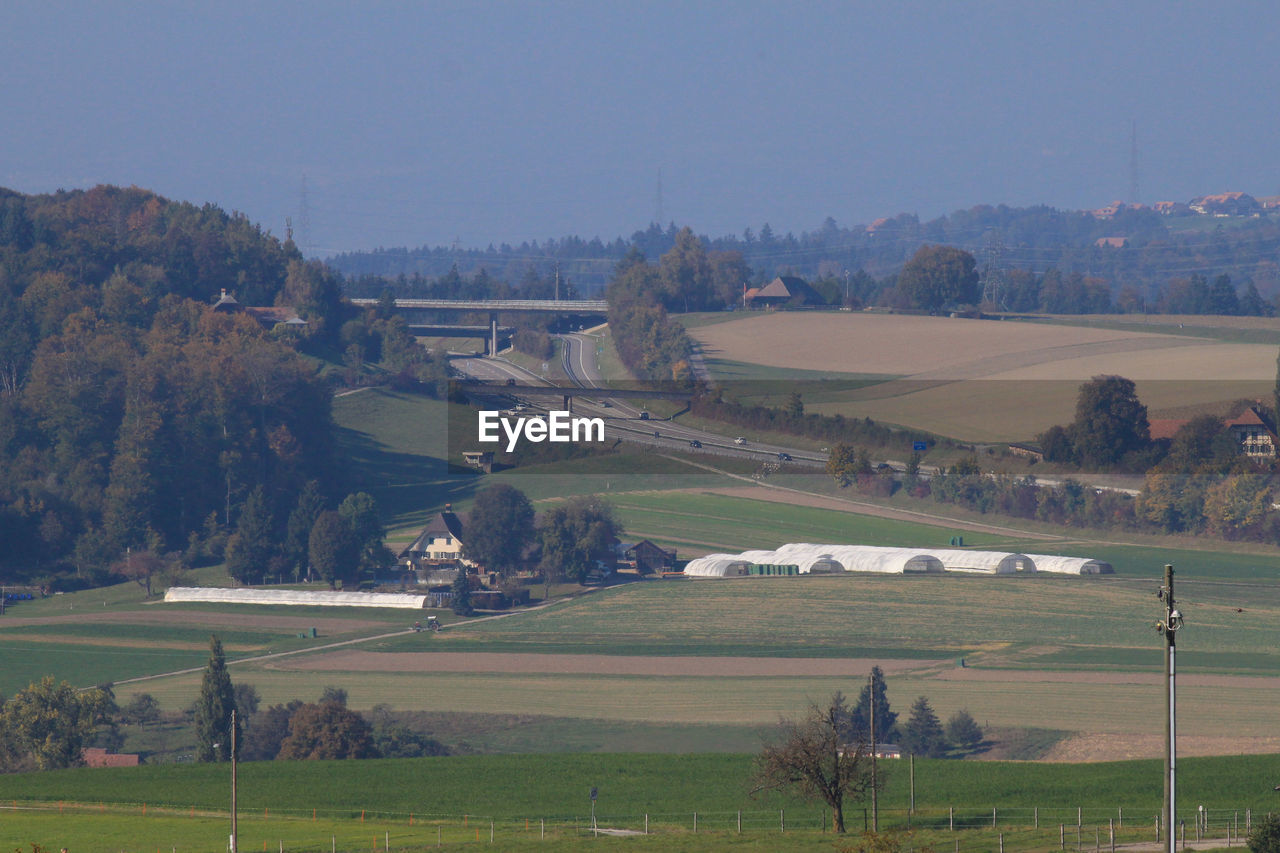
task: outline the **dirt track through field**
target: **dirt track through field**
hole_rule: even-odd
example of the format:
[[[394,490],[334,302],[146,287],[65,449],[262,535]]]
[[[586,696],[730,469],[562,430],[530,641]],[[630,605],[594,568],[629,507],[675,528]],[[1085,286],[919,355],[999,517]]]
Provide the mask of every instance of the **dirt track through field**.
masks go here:
[[[557,674],[719,677],[733,676],[756,677],[808,676],[857,677],[868,676],[875,664],[891,674],[935,666],[944,662],[928,660],[894,661],[835,658],[777,658],[690,656],[625,656],[603,655],[463,652],[430,652],[384,653],[343,650],[329,653],[285,660],[269,665],[276,669],[315,671],[399,672]]]

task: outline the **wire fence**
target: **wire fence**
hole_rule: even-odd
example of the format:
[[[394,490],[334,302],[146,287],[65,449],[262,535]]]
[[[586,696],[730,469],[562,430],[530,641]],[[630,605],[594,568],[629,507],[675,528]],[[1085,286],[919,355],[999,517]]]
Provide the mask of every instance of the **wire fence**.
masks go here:
[[[587,837],[621,837],[662,834],[751,835],[834,832],[832,814],[828,809],[812,808],[587,814],[519,817],[463,813],[395,812],[367,809],[264,809],[238,809],[239,853],[258,851],[345,851],[381,853],[468,843],[496,844]],[[1050,807],[879,809],[877,815],[858,803],[844,811],[846,832],[856,835],[873,830],[895,837],[893,850],[966,853],[1018,851],[1106,851],[1152,849],[1166,841],[1158,812],[1151,808],[1110,809]],[[95,815],[127,818],[142,831],[148,819],[230,825],[229,811],[171,804],[15,801],[0,802],[0,811],[64,816]],[[1243,847],[1255,821],[1265,816],[1250,809],[1196,809],[1179,811],[1174,828],[1179,846]]]

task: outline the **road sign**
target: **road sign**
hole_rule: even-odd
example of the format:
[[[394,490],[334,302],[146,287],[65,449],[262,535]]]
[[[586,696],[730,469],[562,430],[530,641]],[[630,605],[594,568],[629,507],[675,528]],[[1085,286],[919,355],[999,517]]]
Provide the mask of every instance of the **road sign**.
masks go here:
[[[590,798],[594,803],[597,799],[598,792],[597,787],[593,786],[590,791]]]
[[[912,448],[914,452],[924,452],[928,450],[927,442],[919,441],[915,441]]]

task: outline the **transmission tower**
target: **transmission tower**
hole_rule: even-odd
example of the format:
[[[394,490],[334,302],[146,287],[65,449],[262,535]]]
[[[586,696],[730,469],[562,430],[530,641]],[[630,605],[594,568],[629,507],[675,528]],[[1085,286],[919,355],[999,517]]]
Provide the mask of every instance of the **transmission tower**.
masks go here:
[[[299,249],[305,249],[311,247],[310,232],[310,214],[309,195],[306,176],[304,172],[301,179],[299,198],[299,216],[298,221]]]
[[[661,228],[664,218],[663,190],[662,181],[662,170],[659,166],[657,177],[655,209],[655,221]]]
[[[1136,120],[1131,120],[1131,143],[1129,171],[1129,204],[1136,205],[1139,201],[1138,151],[1136,133]]]
[[[1004,286],[1004,277],[1001,262],[1002,257],[1006,250],[1002,237],[999,232],[993,231],[987,234],[987,244],[985,249],[986,263],[983,275],[983,293],[982,298],[984,303],[994,305],[1003,310],[1007,307],[1003,304]]]

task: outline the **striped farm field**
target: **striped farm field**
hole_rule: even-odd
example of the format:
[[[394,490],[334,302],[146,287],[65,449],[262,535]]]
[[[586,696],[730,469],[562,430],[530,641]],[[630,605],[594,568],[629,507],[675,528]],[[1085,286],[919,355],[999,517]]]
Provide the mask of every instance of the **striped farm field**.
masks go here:
[[[461,714],[493,713],[579,719],[586,728],[600,723],[675,726],[717,725],[746,732],[839,691],[855,696],[873,663],[884,666],[891,703],[904,711],[917,696],[927,696],[942,718],[964,708],[985,726],[1053,728],[1095,738],[1090,756],[1154,754],[1152,711],[1161,702],[1160,649],[1152,624],[1157,614],[1152,582],[1132,577],[859,576],[789,577],[712,581],[651,581],[595,591],[575,599],[501,618],[455,623],[439,634],[397,634],[356,646],[232,664],[233,679],[253,684],[267,704],[314,696],[326,685],[342,685],[357,709],[385,702],[397,710]],[[1190,626],[1180,650],[1180,728],[1187,753],[1280,751],[1272,720],[1280,692],[1280,654],[1273,641],[1280,601],[1258,583],[1187,579],[1181,602]],[[123,701],[138,691],[150,692],[167,708],[183,708],[198,691],[198,672],[116,687]]]
[[[749,378],[748,365],[761,365],[760,379],[776,378],[779,371],[827,371],[858,377],[880,375],[884,381],[828,394],[812,382],[815,401],[807,411],[878,419],[970,440],[1026,440],[1052,425],[1071,420],[1078,384],[1097,374],[1118,374],[1136,380],[1139,396],[1151,410],[1218,403],[1268,394],[1275,375],[1275,344],[1259,342],[1258,334],[1280,330],[1280,322],[1272,321],[1266,331],[1249,326],[1245,341],[1233,340],[1229,329],[1206,330],[1205,336],[1192,336],[1176,328],[1120,326],[1108,328],[1067,324],[852,313],[775,312],[690,329],[713,370],[734,381]]]

